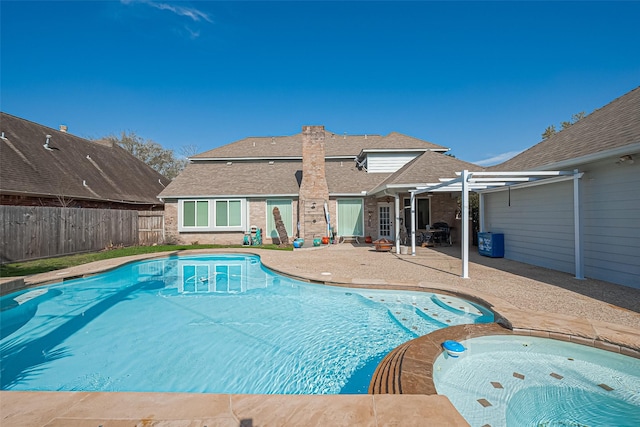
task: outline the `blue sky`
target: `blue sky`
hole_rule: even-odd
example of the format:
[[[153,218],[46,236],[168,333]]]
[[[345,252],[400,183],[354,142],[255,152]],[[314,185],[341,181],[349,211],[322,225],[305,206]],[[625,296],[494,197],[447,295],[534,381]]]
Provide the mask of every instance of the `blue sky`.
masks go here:
[[[460,159],[483,164],[496,163],[488,159],[512,155],[539,142],[545,127],[566,120],[579,111],[591,112],[640,85],[640,2],[240,2],[139,0],[113,1],[0,1],[1,32],[0,101],[2,111],[54,128],[65,123],[73,134],[92,139],[129,130],[179,152],[181,147],[194,146],[201,152],[250,136],[292,135],[300,132],[303,125],[319,124],[338,134],[386,134],[394,130],[451,148],[451,153]]]

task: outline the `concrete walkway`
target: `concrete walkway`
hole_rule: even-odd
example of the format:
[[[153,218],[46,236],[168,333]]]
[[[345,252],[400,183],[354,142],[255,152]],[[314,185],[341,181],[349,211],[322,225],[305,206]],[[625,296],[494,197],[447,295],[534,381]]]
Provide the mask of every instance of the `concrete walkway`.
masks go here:
[[[570,275],[507,260],[487,258],[471,253],[469,279],[460,278],[461,264],[458,247],[418,248],[416,256],[377,252],[370,245],[352,245],[347,243],[292,251],[270,251],[245,248],[232,251],[257,253],[267,267],[282,273],[311,281],[343,286],[371,286],[383,288],[430,289],[457,294],[485,304],[496,312],[502,323],[521,333],[552,337],[569,336],[574,341],[640,357],[640,290],[594,280],[577,280]],[[378,426],[468,425],[444,396],[410,395],[290,396],[221,395],[154,393],[19,392],[3,391],[0,395],[1,425],[14,426],[240,426],[244,427],[285,426]],[[169,255],[165,253],[96,262],[62,271],[47,273],[24,278],[24,285],[29,286],[60,281],[64,278],[80,277],[115,267],[127,261]],[[20,280],[0,282],[3,295],[22,285]],[[225,250],[203,252],[231,252]]]

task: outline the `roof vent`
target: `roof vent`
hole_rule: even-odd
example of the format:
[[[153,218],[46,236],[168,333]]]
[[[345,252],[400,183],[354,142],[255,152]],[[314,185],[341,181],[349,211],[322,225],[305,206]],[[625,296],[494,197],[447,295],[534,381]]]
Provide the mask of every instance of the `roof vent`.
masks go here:
[[[271,142],[271,144],[275,144],[276,142],[275,143],[275,139],[276,138],[272,137]]]
[[[346,141],[347,132],[344,132],[343,140],[344,138]]]
[[[51,147],[50,148],[49,142],[50,144],[50,140],[52,137],[51,135],[47,134],[46,137],[46,141],[44,145],[43,143],[43,147],[47,150],[52,151],[55,149]]]
[[[66,133],[68,130],[68,126],[63,124],[59,126],[59,130],[64,133]]]
[[[83,180],[83,186],[87,187],[85,186],[87,186],[86,180]]]
[[[232,165],[232,162],[230,161],[229,160],[226,164],[227,166]]]
[[[0,138],[0,139],[4,140],[8,140],[7,139],[5,136],[5,132],[2,132]]]
[[[269,161],[268,164],[270,165],[272,165],[276,162],[272,161]]]

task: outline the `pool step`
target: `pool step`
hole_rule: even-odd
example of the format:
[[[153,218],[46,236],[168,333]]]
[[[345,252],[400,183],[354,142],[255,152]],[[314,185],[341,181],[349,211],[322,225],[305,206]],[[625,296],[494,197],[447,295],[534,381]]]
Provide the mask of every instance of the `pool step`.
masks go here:
[[[402,394],[402,389],[400,379],[400,373],[405,352],[410,347],[408,342],[397,347],[382,360],[373,374],[369,387],[368,394]]]
[[[432,301],[438,305],[445,308],[457,313],[478,316],[482,316],[483,314],[478,308],[469,302],[460,298],[448,295],[440,294],[434,294],[432,297]]]
[[[435,330],[448,326],[448,325],[425,314],[419,309],[413,306],[399,305],[389,307],[389,313],[392,318],[404,328],[415,336],[421,336],[432,332]]]

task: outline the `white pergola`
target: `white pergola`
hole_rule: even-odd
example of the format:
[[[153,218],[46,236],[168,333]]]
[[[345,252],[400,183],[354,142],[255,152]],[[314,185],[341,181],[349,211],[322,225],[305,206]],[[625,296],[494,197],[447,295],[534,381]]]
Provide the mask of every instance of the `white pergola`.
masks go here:
[[[475,191],[480,193],[480,232],[484,231],[483,192],[499,191],[507,187],[516,188],[555,183],[569,180],[573,180],[573,188],[575,252],[575,277],[583,280],[582,242],[580,230],[579,199],[579,179],[584,175],[577,170],[571,171],[528,171],[506,172],[471,172],[467,170],[456,173],[457,178],[441,178],[439,183],[432,183],[410,190],[411,226],[411,244],[412,256],[416,255],[415,195],[436,192],[461,192],[461,226],[462,230],[461,241],[462,267],[461,278],[469,278],[468,268],[469,252],[469,191]],[[396,219],[400,219],[399,203],[396,199]],[[396,239],[396,252],[400,252],[399,243]]]

